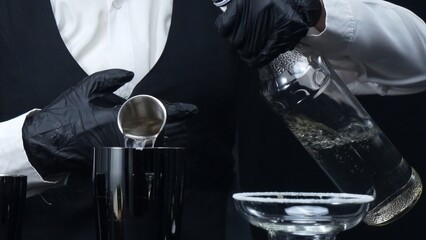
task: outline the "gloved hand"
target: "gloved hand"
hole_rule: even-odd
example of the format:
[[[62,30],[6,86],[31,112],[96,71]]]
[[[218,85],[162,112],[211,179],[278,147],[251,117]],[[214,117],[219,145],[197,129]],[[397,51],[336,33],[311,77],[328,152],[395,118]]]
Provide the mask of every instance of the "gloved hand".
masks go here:
[[[247,62],[250,67],[260,67],[268,63],[282,53],[293,49],[307,33],[309,27],[314,26],[318,21],[320,17],[322,9],[320,0],[232,0],[227,6],[227,10],[216,19],[216,26],[218,30],[237,50],[242,59]]]
[[[194,105],[186,103],[171,103],[166,101],[162,101],[162,102],[166,109],[167,113],[167,120],[161,134],[162,138],[162,145],[172,147],[186,147],[188,139],[188,121],[198,112],[198,108]]]
[[[134,77],[134,73],[124,70],[114,69],[96,73],[85,78],[75,86],[67,90],[50,104],[34,115],[26,118],[22,131],[25,150],[31,163],[43,177],[54,173],[67,172],[75,168],[86,166],[91,166],[93,147],[98,146],[123,146],[124,139],[118,128],[117,117],[119,107],[125,100],[112,93]]]

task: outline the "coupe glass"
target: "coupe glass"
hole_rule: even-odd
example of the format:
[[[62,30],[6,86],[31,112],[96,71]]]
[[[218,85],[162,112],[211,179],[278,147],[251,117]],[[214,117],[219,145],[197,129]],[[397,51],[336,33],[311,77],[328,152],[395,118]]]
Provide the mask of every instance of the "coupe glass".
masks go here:
[[[374,197],[367,195],[343,193],[319,193],[297,192],[254,192],[252,193],[237,193],[233,195],[238,212],[253,225],[265,229],[268,233],[270,240],[298,239],[330,240],[336,239],[336,235],[340,232],[354,227],[361,222],[369,208],[369,203],[373,201]]]

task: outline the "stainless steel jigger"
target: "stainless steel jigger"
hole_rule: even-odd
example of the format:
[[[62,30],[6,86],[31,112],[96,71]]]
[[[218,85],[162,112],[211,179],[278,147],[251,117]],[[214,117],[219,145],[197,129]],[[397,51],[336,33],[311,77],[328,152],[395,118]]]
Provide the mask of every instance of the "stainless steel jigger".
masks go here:
[[[166,123],[167,115],[166,109],[161,101],[154,97],[149,95],[137,95],[127,100],[120,108],[118,114],[118,127],[125,137],[138,141],[155,141],[155,139],[161,131]]]

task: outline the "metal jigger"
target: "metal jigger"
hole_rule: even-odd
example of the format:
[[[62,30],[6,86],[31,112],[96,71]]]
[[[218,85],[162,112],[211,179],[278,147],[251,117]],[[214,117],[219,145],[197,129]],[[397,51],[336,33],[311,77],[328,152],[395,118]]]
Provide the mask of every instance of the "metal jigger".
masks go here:
[[[153,96],[147,95],[137,95],[127,100],[121,107],[118,114],[118,126],[120,130],[126,138],[131,139],[137,143],[141,143],[143,148],[145,144],[151,142],[153,143],[165,125],[167,117],[167,112],[162,102]],[[128,146],[135,146],[130,144],[125,144]]]

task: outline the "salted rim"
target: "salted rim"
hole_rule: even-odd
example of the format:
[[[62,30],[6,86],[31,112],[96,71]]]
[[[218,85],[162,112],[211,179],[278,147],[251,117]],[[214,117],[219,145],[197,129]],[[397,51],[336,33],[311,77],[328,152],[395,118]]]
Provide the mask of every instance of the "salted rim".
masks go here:
[[[269,203],[305,203],[303,204],[312,203],[332,203],[336,204],[349,203],[368,203],[373,201],[374,197],[370,195],[361,194],[341,193],[310,192],[245,192],[241,193],[237,193],[233,194],[233,199],[240,201],[251,201]],[[272,195],[281,195],[282,198],[274,198],[264,197]],[[286,196],[299,196],[304,198],[298,199],[291,198],[286,198]],[[332,197],[326,199],[310,198],[306,198],[311,196],[314,197]]]

